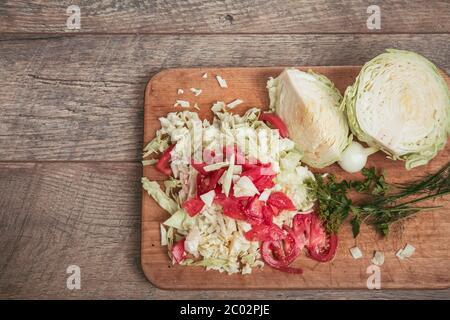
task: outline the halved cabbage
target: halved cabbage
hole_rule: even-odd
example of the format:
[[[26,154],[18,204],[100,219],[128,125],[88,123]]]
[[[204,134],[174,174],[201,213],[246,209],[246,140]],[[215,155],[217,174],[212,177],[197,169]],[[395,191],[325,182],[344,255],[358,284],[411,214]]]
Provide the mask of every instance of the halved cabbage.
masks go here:
[[[448,87],[435,65],[421,55],[407,51],[390,49],[385,53],[381,54],[364,65],[353,86],[347,88],[342,106],[346,109],[349,125],[353,133],[362,141],[387,153],[391,158],[405,160],[407,170],[425,164],[435,156],[445,145],[450,129],[450,99]]]
[[[270,108],[276,112],[285,123],[288,129],[290,138],[295,142],[296,146],[303,154],[302,161],[313,167],[320,168],[325,167],[338,160],[351,139],[349,135],[349,130],[345,116],[340,107],[342,96],[329,79],[324,76],[311,72],[305,72],[295,69],[286,69],[275,79],[269,79],[267,86],[270,98]]]

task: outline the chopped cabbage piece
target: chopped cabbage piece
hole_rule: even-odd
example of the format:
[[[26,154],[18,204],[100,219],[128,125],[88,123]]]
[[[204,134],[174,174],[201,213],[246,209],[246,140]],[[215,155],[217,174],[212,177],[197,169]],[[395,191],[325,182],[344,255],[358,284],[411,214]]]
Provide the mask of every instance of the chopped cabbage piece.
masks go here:
[[[200,89],[194,88],[190,88],[190,90],[195,96],[199,96],[202,92],[202,90]]]
[[[361,251],[358,247],[354,247],[349,249],[351,254],[354,259],[358,259],[362,258],[363,255]]]
[[[236,182],[234,186],[234,195],[238,197],[251,197],[260,193],[254,184],[248,176],[241,176]]]
[[[200,194],[200,199],[204,202],[206,206],[211,207],[212,205],[216,194],[214,190],[212,190],[208,192],[201,195]]]
[[[240,99],[237,99],[227,104],[227,108],[232,109],[239,105],[243,103],[244,101]]]
[[[141,179],[143,187],[147,192],[158,204],[162,208],[168,212],[172,214],[176,212],[179,208],[178,204],[164,193],[157,182],[148,180],[148,178],[144,177]]]
[[[218,82],[220,87],[224,88],[228,88],[226,80],[221,77],[222,76],[216,75],[216,78]]]
[[[372,257],[371,261],[374,265],[381,266],[384,264],[385,258],[383,253],[379,251],[376,251],[374,254],[373,259]]]
[[[167,231],[163,225],[164,224],[160,224],[160,229],[161,241],[161,245],[164,246],[168,244],[167,233]]]
[[[174,107],[178,107],[179,106],[183,108],[189,108],[190,106],[190,105],[189,101],[181,100],[176,100],[176,104],[175,102]]]
[[[187,252],[193,254],[195,258],[199,256],[198,249],[199,244],[201,239],[201,236],[199,231],[197,227],[193,227],[189,232],[184,243],[184,247]]]
[[[233,153],[230,158],[229,165],[229,166],[227,170],[223,175],[222,188],[223,193],[228,197],[231,186],[233,175],[235,160],[235,156]]]
[[[183,229],[183,223],[187,215],[186,213],[183,209],[179,209],[181,210],[176,211],[173,215],[164,222],[163,223],[164,225],[175,228],[176,229]]]

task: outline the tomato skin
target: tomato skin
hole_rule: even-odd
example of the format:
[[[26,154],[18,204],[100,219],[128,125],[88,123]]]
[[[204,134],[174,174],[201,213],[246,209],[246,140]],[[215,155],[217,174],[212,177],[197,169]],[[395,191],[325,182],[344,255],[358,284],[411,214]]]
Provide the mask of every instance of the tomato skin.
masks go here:
[[[204,206],[204,204],[202,200],[197,198],[191,198],[193,199],[186,200],[182,205],[183,209],[187,212],[189,216],[193,217],[199,213],[202,209]]]
[[[279,133],[281,137],[285,138],[289,136],[289,133],[287,127],[281,118],[276,115],[272,113],[261,113],[259,117],[259,120],[267,122],[274,127],[279,130]]]
[[[276,269],[285,272],[297,274],[300,274],[304,271],[300,268],[296,268],[288,266],[297,258],[301,251],[302,247],[298,240],[293,233],[289,229],[287,237],[283,240],[273,241],[266,241],[262,243],[261,248],[261,252],[263,259],[267,264]]]
[[[169,162],[171,158],[170,152],[172,151],[176,144],[172,144],[174,145],[169,146],[162,154],[155,166],[157,170],[166,175],[169,176],[173,173],[169,165]]]
[[[185,258],[186,258],[187,254],[184,248],[185,238],[183,238],[174,244],[172,248],[172,261],[173,265],[181,263]]]
[[[288,210],[292,211],[297,209],[296,208],[291,199],[281,191],[276,191],[278,192],[272,192],[269,197],[267,201],[268,204],[281,210]]]

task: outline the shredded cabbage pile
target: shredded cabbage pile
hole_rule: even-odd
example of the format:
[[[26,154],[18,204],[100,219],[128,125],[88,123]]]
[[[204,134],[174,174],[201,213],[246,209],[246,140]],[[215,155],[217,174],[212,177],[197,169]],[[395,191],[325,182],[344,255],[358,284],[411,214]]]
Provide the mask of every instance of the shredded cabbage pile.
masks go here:
[[[184,201],[195,197],[197,172],[191,165],[191,159],[202,159],[202,150],[222,150],[223,146],[234,144],[243,152],[246,158],[254,158],[263,163],[270,162],[273,170],[277,173],[276,184],[272,189],[282,191],[290,197],[299,211],[306,211],[312,207],[315,200],[304,182],[308,179],[314,179],[314,175],[300,163],[302,155],[295,147],[294,142],[287,138],[280,137],[278,130],[269,128],[266,124],[258,120],[260,109],[256,108],[250,109],[242,116],[228,112],[223,102],[217,102],[211,107],[215,117],[212,122],[200,119],[197,113],[186,111],[169,113],[166,117],[160,117],[161,128],[156,132],[156,136],[144,149],[144,157],[163,151],[170,145],[177,143],[172,151],[170,164],[173,176],[164,182],[164,191],[158,183],[142,177],[143,187],[154,200],[171,215],[161,226],[161,244],[168,246],[169,257],[174,242],[185,237],[185,251],[191,255],[180,264],[204,267],[208,270],[216,270],[220,272],[250,274],[253,267],[260,267],[264,266],[259,249],[259,242],[246,240],[244,233],[252,228],[248,223],[222,215],[222,208],[214,204],[204,206],[201,212],[194,217],[190,217],[181,206]],[[220,182],[225,189],[227,183],[237,182],[240,166],[227,163],[229,175],[228,180],[225,173]],[[274,219],[277,224],[289,223],[296,211],[284,212]],[[243,192],[251,192],[244,182],[242,184]],[[272,190],[267,189],[262,196],[267,197]]]

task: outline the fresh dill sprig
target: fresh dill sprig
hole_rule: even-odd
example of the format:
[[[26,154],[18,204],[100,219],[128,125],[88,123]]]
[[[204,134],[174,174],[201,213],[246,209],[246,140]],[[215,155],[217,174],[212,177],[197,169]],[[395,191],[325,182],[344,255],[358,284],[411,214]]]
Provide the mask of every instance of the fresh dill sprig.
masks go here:
[[[316,174],[316,181],[308,181],[309,187],[315,193],[318,200],[318,212],[320,217],[325,224],[328,232],[337,233],[344,220],[350,215],[354,238],[359,234],[360,226],[363,222],[371,226],[384,235],[388,233],[390,225],[415,214],[420,211],[438,208],[440,206],[416,206],[417,203],[444,196],[450,193],[450,161],[438,171],[414,182],[399,184],[387,184],[383,174],[378,174],[374,168],[366,169],[362,171],[365,178],[363,181],[337,181],[333,175],[329,175],[325,178],[321,175]],[[349,190],[367,194],[370,198],[355,205],[348,196]]]

